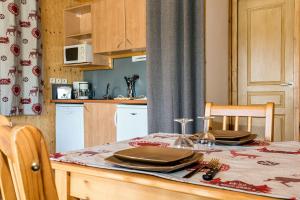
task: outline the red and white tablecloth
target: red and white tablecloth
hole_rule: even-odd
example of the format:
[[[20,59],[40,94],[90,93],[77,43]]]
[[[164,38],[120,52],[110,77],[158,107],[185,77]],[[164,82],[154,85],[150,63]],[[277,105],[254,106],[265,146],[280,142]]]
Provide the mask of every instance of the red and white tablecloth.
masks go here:
[[[193,168],[189,168],[173,173],[158,173],[132,170],[115,166],[105,162],[104,158],[110,156],[115,152],[123,149],[147,145],[155,146],[172,147],[175,140],[178,134],[168,134],[160,133],[158,134],[153,134],[143,138],[137,138],[127,141],[120,142],[113,144],[98,146],[81,150],[64,153],[57,153],[51,156],[51,160],[59,161],[100,168],[119,170],[152,175],[167,179],[199,185],[209,186],[224,189],[272,197],[292,199],[300,199],[300,142],[274,142],[270,143],[262,141],[255,141],[247,145],[241,146],[221,146],[217,145],[209,149],[202,147],[196,147],[197,151],[204,152],[204,160],[209,160],[212,158],[219,158],[222,165],[221,170],[212,181],[205,181],[201,178],[203,173],[199,173],[188,179],[181,178]]]

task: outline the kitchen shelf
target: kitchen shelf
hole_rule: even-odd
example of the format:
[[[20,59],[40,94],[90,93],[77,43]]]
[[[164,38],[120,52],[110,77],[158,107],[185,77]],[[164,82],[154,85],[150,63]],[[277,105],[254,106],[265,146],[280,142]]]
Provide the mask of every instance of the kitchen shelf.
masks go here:
[[[64,34],[65,38],[64,43],[65,46],[82,44],[83,43],[92,44],[92,16],[91,18],[92,3],[81,4],[81,5],[64,9]],[[93,57],[94,57],[92,63],[76,64],[72,64],[62,65],[65,67],[69,67],[78,68],[82,71],[97,70],[108,69],[112,69],[112,60],[109,56],[105,55],[95,54],[94,52]]]
[[[75,14],[81,14],[90,13],[91,11],[91,4],[89,3],[85,3],[87,4],[83,4],[76,6],[70,7],[65,9],[65,11],[74,13]]]
[[[128,52],[120,54],[105,55],[98,54],[94,54],[95,57],[96,55],[96,60],[99,62],[105,63],[103,62],[106,61],[106,64],[104,65],[99,65],[92,63],[70,64],[66,64],[62,66],[65,67],[79,68],[80,70],[81,71],[89,71],[100,70],[104,70],[113,69],[113,60],[116,59],[120,58],[124,58],[141,55],[145,55],[147,53],[144,51],[140,51],[138,52]],[[100,60],[101,58],[102,60],[102,61]]]
[[[77,34],[67,35],[64,37],[69,38],[70,38],[78,40],[92,39],[91,38],[92,33],[91,32],[87,32],[85,33],[81,33]]]
[[[91,8],[91,4],[82,4],[82,5],[65,9],[64,12],[64,20],[65,34],[66,42],[65,40],[66,45],[71,45],[72,43],[77,44],[85,41],[79,41],[82,40],[90,40],[85,42],[90,42],[92,33],[92,29]],[[74,39],[75,40],[70,40],[70,39]]]
[[[81,72],[82,71],[90,71],[99,70],[108,69],[112,69],[112,64],[108,65],[98,65],[90,63],[84,63],[82,64],[66,64],[62,66],[64,67],[79,68]]]

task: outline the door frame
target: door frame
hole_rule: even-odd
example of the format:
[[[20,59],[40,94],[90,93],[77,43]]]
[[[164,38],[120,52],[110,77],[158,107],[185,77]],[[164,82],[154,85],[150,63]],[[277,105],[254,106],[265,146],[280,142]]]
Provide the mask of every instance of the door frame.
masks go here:
[[[233,105],[238,105],[238,58],[237,54],[238,50],[238,18],[237,20],[238,12],[238,0],[229,0],[229,66],[229,74],[228,80],[229,79],[228,89],[229,93],[229,103]],[[294,88],[293,86],[294,92],[294,140],[299,141],[300,136],[299,131],[299,104],[300,100],[299,91],[299,78],[300,72],[299,68],[300,64],[300,8],[300,0],[295,0],[295,9],[294,32]]]

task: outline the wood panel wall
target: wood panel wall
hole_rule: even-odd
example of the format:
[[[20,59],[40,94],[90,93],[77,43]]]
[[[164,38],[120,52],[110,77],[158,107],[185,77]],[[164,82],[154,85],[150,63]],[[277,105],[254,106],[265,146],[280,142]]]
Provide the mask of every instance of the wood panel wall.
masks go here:
[[[50,152],[54,152],[55,148],[55,104],[50,103],[51,95],[51,85],[49,82],[49,77],[62,78],[66,78],[70,84],[71,83],[76,80],[81,80],[82,76],[81,72],[77,69],[65,68],[62,67],[63,59],[64,34],[63,31],[63,9],[66,7],[74,6],[80,3],[74,0],[41,0],[42,25],[43,43],[43,72],[45,83],[44,94],[43,111],[40,116],[19,116],[11,118],[12,122],[16,124],[31,124],[39,128],[43,133],[48,145]]]

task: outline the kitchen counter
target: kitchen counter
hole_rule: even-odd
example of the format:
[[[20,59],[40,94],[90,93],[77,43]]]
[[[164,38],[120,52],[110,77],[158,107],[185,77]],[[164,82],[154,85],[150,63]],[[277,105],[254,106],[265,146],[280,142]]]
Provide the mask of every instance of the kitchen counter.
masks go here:
[[[143,105],[147,105],[147,100],[101,100],[93,99],[83,100],[73,99],[69,99],[67,100],[50,100],[51,103],[56,103],[71,104],[75,104],[92,103],[102,103],[119,104],[126,104]]]

